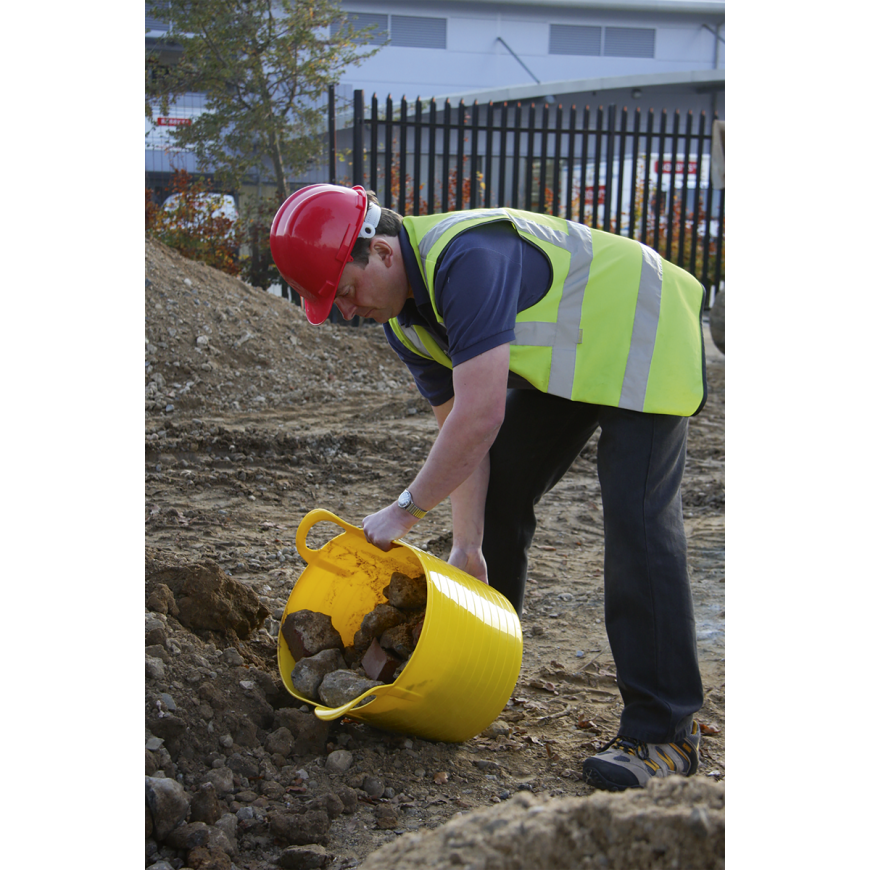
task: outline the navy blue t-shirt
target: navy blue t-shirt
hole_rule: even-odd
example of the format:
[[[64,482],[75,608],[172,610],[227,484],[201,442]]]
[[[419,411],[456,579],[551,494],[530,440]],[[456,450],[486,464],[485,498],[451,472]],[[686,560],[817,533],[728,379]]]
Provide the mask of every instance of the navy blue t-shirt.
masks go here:
[[[450,242],[440,257],[435,274],[434,300],[445,322],[437,323],[409,238],[404,228],[400,232],[399,239],[406,271],[413,291],[413,299],[408,300],[398,318],[402,325],[425,325],[455,366],[489,350],[513,340],[517,312],[533,305],[545,295],[553,279],[549,260],[537,247],[521,238],[508,220],[478,226],[465,231]],[[434,406],[442,404],[454,396],[451,370],[437,362],[426,360],[406,348],[386,323],[384,329],[390,344],[410,370],[421,394]],[[508,382],[511,387],[529,386],[522,378],[512,375]]]

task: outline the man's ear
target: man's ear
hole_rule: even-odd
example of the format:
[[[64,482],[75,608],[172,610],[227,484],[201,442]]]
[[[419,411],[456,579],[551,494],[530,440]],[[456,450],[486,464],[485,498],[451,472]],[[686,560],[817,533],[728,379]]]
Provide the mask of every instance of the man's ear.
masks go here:
[[[371,247],[378,255],[384,263],[385,267],[390,268],[393,257],[393,249],[384,236],[376,236],[371,243]]]

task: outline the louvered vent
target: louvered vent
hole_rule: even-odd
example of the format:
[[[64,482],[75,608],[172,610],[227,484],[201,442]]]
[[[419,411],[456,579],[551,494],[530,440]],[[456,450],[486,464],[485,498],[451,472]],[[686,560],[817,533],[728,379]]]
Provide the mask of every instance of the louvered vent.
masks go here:
[[[146,2],[145,7],[145,23],[146,31],[166,31],[169,29],[170,11],[169,4],[165,2]]]
[[[389,40],[388,19],[388,14],[364,13],[353,13],[348,16],[351,27],[358,30],[374,25],[376,29],[365,35],[371,38],[360,37],[351,40],[356,44],[375,45],[383,45]],[[338,24],[334,23],[330,27],[331,35],[335,35],[338,29]]]
[[[557,24],[550,24],[549,53],[561,55],[586,55],[597,56],[601,54],[601,27]]]
[[[608,27],[605,29],[604,50],[604,55],[611,57],[655,58],[655,29]]]
[[[424,17],[392,15],[390,25],[391,46],[439,49],[446,49],[447,18]]]

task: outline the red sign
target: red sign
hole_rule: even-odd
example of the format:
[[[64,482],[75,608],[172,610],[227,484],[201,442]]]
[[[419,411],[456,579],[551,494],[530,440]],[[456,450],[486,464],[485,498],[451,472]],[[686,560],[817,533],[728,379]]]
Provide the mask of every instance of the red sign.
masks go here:
[[[662,163],[662,170],[663,174],[671,174],[673,171],[673,162],[670,160],[664,160]],[[697,161],[689,161],[688,167],[688,174],[693,175],[697,175]],[[676,160],[676,171],[679,175],[684,173],[684,160]],[[654,171],[658,173],[659,163],[657,159],[654,163]]]
[[[191,125],[192,121],[188,118],[157,117],[157,124],[160,126],[184,126]]]

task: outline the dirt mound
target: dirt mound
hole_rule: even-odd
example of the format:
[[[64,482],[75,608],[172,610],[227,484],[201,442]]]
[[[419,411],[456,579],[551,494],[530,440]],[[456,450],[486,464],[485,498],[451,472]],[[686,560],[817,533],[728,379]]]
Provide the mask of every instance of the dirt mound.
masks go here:
[[[500,806],[463,815],[435,830],[410,835],[377,850],[362,865],[360,870],[451,870],[464,867],[476,870],[579,870],[606,867],[616,870],[655,870],[678,867],[682,870],[716,870],[724,867],[725,840],[724,787],[704,780],[652,780],[646,789],[618,795],[600,793],[583,798],[542,800],[523,793]]]
[[[417,395],[411,378],[383,339],[382,328],[376,324],[357,328],[327,323],[312,329],[300,307],[211,268],[189,260],[156,241],[146,239],[146,412],[169,415],[204,410],[210,412],[257,412],[272,408],[295,409],[309,402],[328,404],[345,402],[361,391],[403,392],[411,400]]]
[[[299,307],[180,256],[150,239],[146,244],[145,582],[146,865],[161,870],[206,866],[261,870],[283,867],[354,868],[384,844],[412,846],[422,836],[429,850],[442,848],[444,822],[465,825],[479,809],[495,805],[494,827],[468,835],[477,844],[502,829],[518,832],[520,809],[526,820],[573,819],[567,827],[596,829],[590,818],[549,798],[586,801],[616,832],[613,842],[596,837],[587,846],[612,861],[636,830],[616,817],[621,800],[629,815],[662,812],[662,799],[644,795],[597,796],[578,775],[582,759],[614,736],[621,707],[603,621],[603,536],[594,439],[538,509],[523,619],[524,653],[520,679],[503,712],[486,732],[459,745],[377,730],[348,718],[326,724],[286,691],[277,668],[277,641],[283,609],[305,565],[296,548],[296,528],[311,508],[327,508],[355,525],[398,495],[419,468],[437,432],[435,420],[376,324],[357,328],[328,323],[312,328]],[[703,729],[697,787],[724,778],[724,357],[708,343],[709,405],[690,425],[688,461],[683,493],[701,664],[708,696],[698,718]],[[451,546],[450,504],[444,502],[410,533],[408,542],[443,558]],[[339,530],[320,522],[309,532],[307,546],[317,548]],[[655,840],[673,863],[683,834],[671,841]],[[718,815],[701,803],[715,843]],[[664,827],[687,830],[679,812]]]

